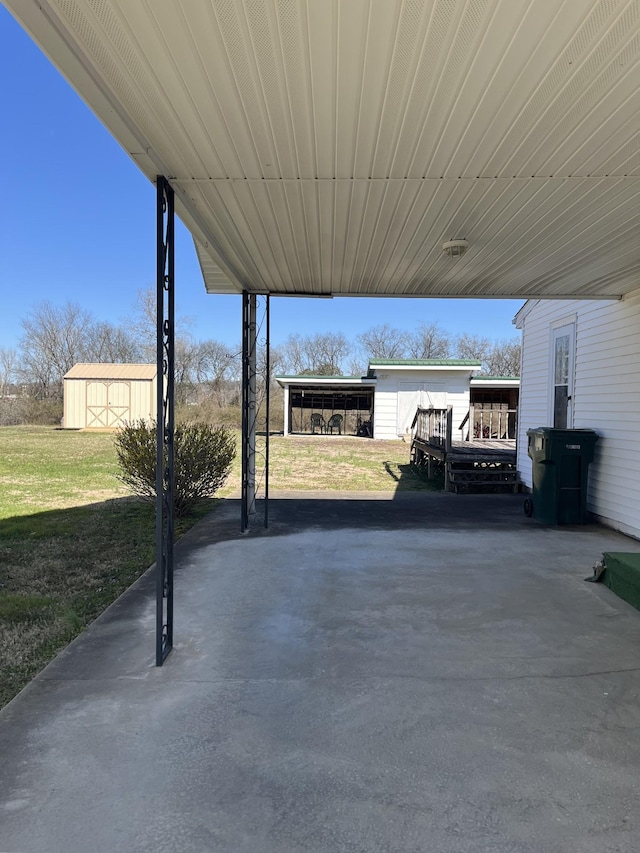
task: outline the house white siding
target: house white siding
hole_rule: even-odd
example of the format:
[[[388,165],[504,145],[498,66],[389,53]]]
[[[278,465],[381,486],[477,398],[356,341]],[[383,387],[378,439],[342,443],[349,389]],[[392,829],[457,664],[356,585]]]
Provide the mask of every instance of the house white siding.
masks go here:
[[[640,420],[640,290],[619,301],[538,301],[523,309],[523,347],[518,444],[518,470],[521,481],[531,487],[531,462],[527,453],[527,429],[552,425],[553,418],[550,389],[551,373],[551,338],[553,328],[565,322],[575,322],[575,366],[572,396],[574,428],[591,428],[599,434],[594,463],[590,466],[587,507],[608,525],[640,538],[640,454],[637,448],[637,433]]]
[[[454,438],[459,438],[458,428],[469,410],[469,384],[470,372],[458,373],[430,368],[427,376],[423,373],[416,375],[416,371],[406,370],[381,371],[376,373],[378,381],[375,394],[374,413],[374,439],[397,439],[408,434],[418,406],[453,407],[453,422]]]

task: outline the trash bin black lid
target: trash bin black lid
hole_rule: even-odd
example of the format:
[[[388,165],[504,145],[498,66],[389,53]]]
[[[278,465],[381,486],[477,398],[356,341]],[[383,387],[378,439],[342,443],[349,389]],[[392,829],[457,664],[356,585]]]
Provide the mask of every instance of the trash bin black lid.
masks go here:
[[[527,435],[542,435],[554,439],[570,441],[572,438],[576,441],[596,441],[599,435],[593,430],[584,428],[568,429],[545,427],[532,428],[527,430]]]

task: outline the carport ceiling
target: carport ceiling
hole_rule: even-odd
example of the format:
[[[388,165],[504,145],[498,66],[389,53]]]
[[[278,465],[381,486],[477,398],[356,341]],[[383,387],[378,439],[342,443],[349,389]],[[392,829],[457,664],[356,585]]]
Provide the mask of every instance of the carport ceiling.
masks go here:
[[[195,237],[207,288],[211,292],[251,291],[270,294],[493,297],[611,297],[640,286],[640,0],[290,0],[4,0],[8,6],[151,180],[164,173],[176,191],[178,212]],[[451,259],[442,252],[442,241],[463,237],[471,244],[465,256]]]

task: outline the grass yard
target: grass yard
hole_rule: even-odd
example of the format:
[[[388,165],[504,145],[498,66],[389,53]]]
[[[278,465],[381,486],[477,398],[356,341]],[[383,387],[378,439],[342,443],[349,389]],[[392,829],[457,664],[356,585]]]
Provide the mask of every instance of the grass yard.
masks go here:
[[[401,441],[386,441],[340,436],[276,436],[271,438],[270,453],[270,489],[363,491],[432,490],[437,487],[423,478],[409,465],[410,445]]]
[[[117,466],[112,434],[66,431],[45,427],[1,427],[0,432],[0,706],[10,700],[48,661],[114,600],[154,561],[155,529],[154,507],[130,496],[116,478]],[[341,437],[273,437],[271,441],[270,490],[359,490],[434,489],[434,485],[424,481],[409,467],[409,446],[405,443]],[[237,494],[240,488],[240,462],[237,457],[230,479],[219,495]],[[180,534],[215,506],[213,499],[177,525]]]
[[[49,660],[126,589],[154,560],[155,528],[154,506],[130,497],[116,478],[117,467],[112,434],[63,431],[45,427],[0,427],[0,707],[13,697]],[[213,500],[180,525],[183,532],[215,504]]]

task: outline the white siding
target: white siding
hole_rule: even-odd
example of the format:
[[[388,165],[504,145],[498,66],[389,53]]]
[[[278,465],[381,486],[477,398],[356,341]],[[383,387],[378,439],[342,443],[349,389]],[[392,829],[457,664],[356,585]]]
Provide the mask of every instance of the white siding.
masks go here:
[[[374,404],[374,439],[397,439],[403,436],[410,427],[419,401],[422,400],[422,405],[429,405],[429,391],[434,404],[453,405],[453,438],[457,439],[461,436],[457,429],[469,410],[469,389],[470,371],[461,374],[451,371],[439,370],[431,368],[424,371],[400,370],[378,373]],[[398,393],[408,394],[411,388],[415,389],[416,408],[407,416],[404,430],[398,419]]]
[[[374,399],[374,415],[373,434],[375,439],[398,439],[397,428],[397,390],[398,378],[396,374],[377,373],[377,382]]]
[[[640,537],[640,454],[637,448],[637,433],[640,420],[640,290],[620,301],[540,301],[533,305],[523,322],[523,348],[518,441],[518,472],[523,483],[531,487],[531,461],[528,456],[526,431],[530,428],[551,425],[550,393],[551,359],[550,337],[552,326],[566,318],[576,320],[575,376],[573,394],[574,428],[593,428],[599,435],[594,463],[590,467],[587,507],[608,524],[624,532]]]

